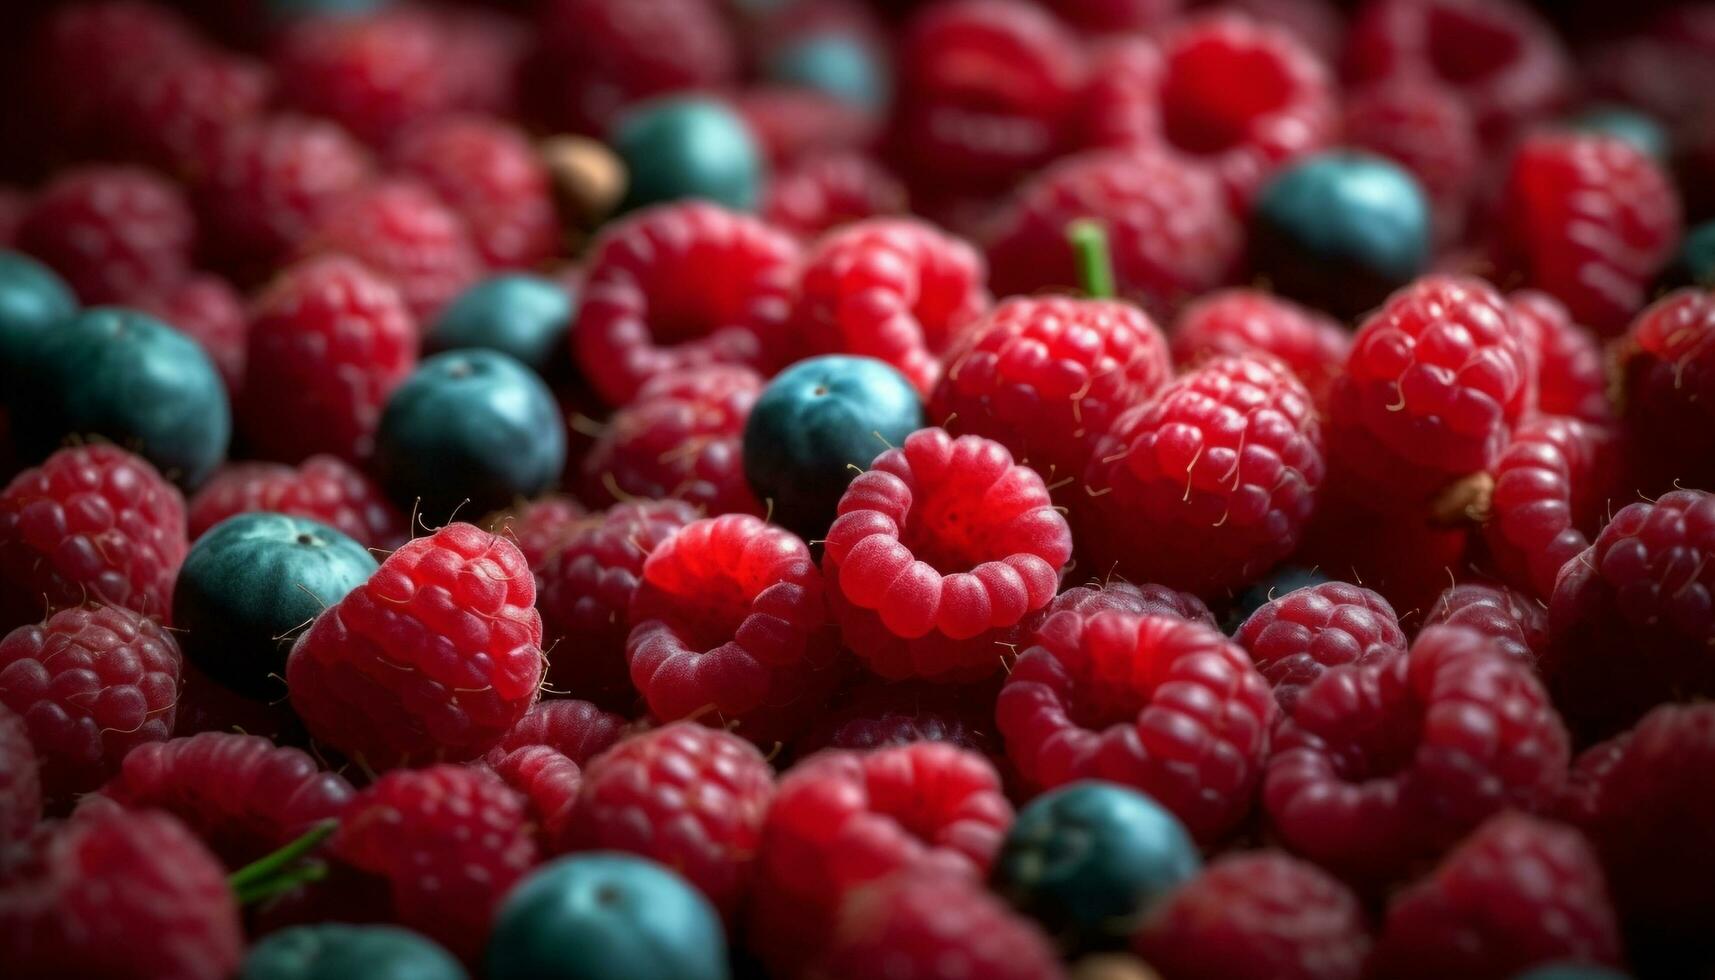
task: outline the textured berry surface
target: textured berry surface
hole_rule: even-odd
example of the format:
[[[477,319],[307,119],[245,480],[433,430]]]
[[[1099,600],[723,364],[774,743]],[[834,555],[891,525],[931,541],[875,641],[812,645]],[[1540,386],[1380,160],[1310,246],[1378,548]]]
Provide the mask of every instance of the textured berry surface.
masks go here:
[[[490,531],[510,538],[519,548],[533,571],[540,567],[557,552],[565,540],[586,516],[586,511],[578,501],[567,495],[550,493],[512,509],[491,516],[483,525]]]
[[[158,62],[115,97],[113,125],[118,152],[171,174],[193,170],[201,160],[205,160],[225,133],[258,118],[266,108],[273,89],[273,76],[264,65],[245,57],[214,51],[200,51]]]
[[[1473,113],[1454,89],[1434,79],[1408,74],[1362,87],[1349,95],[1344,106],[1343,127],[1349,145],[1389,158],[1408,170],[1418,179],[1431,204],[1433,237],[1436,242],[1456,241],[1464,229],[1468,210],[1483,163],[1482,150]]]
[[[890,683],[869,683],[852,690],[829,712],[792,744],[799,759],[825,748],[863,751],[918,742],[945,742],[997,760],[1003,754],[993,720],[994,689],[992,683],[971,686],[938,684],[914,680]]]
[[[1715,292],[1687,289],[1671,293],[1644,311],[1634,322],[1618,348],[1622,390],[1620,401],[1627,433],[1633,443],[1650,492],[1689,486],[1715,488],[1715,401]]]
[[[1609,423],[1615,414],[1607,392],[1608,383],[1602,350],[1598,338],[1589,330],[1573,322],[1565,306],[1548,294],[1533,290],[1522,290],[1509,294],[1508,299],[1519,325],[1536,354],[1538,408],[1543,414],[1566,416],[1590,423]]]
[[[551,257],[557,249],[559,230],[547,171],[525,134],[509,124],[481,116],[451,116],[425,123],[406,132],[391,150],[393,166],[425,183],[462,218],[482,259],[491,267],[534,267]]]
[[[498,747],[491,749],[479,765],[501,779],[505,784],[525,799],[533,837],[542,853],[550,854],[559,849],[583,782],[583,768],[579,763],[550,746],[535,743],[508,750]]]
[[[430,323],[442,308],[480,276],[482,264],[463,218],[445,204],[426,185],[409,179],[393,179],[373,184],[342,199],[308,237],[301,250],[305,255],[342,254],[360,261],[372,271],[391,281],[420,325]]]
[[[1544,600],[1552,597],[1561,568],[1589,545],[1586,531],[1594,528],[1613,495],[1605,485],[1613,482],[1612,436],[1607,429],[1564,417],[1540,416],[1520,425],[1492,470],[1494,482],[1484,534],[1490,555],[1504,580]]]
[[[1035,643],[1035,632],[1056,613],[1069,610],[1088,616],[1104,611],[1114,610],[1139,615],[1171,616],[1213,627],[1218,626],[1215,617],[1204,602],[1193,594],[1154,584],[1135,585],[1117,578],[1068,588],[1056,596],[1045,608],[1029,617],[1021,627],[1020,636],[1024,644]]]
[[[626,724],[623,718],[603,710],[591,702],[572,699],[542,700],[534,705],[502,736],[494,749],[503,752],[536,745],[546,745],[581,766],[619,740]]]
[[[1393,609],[1383,597],[1367,589],[1337,580],[1292,591],[1264,605],[1243,622],[1233,639],[1249,653],[1263,677],[1269,682],[1283,711],[1289,715],[1303,691],[1329,668],[1344,664],[1376,664],[1404,654],[1407,644]]]
[[[765,190],[760,212],[769,223],[809,239],[845,224],[906,211],[905,189],[893,175],[877,163],[859,154],[846,152],[816,154],[773,175]]]
[[[29,838],[42,816],[43,796],[38,759],[22,716],[0,703],[0,851],[7,850]]]
[[[1471,628],[1489,637],[1503,652],[1525,664],[1534,664],[1547,648],[1549,631],[1548,614],[1544,603],[1505,586],[1472,581],[1448,587],[1428,608],[1423,621],[1424,628],[1443,623]]]
[[[1203,297],[1184,308],[1172,328],[1171,349],[1174,363],[1184,369],[1213,358],[1231,355],[1265,355],[1277,358],[1288,366],[1319,403],[1346,361],[1351,343],[1349,333],[1329,317],[1273,295],[1250,289],[1223,290]]]
[[[189,501],[189,529],[192,540],[201,537],[211,527],[236,514],[265,511],[317,520],[340,531],[367,548],[389,549],[407,538],[406,519],[387,500],[377,485],[359,470],[336,456],[314,455],[295,467],[274,463],[241,462],[222,468]]]
[[[63,172],[35,197],[17,232],[17,246],[57,271],[85,304],[128,302],[172,287],[189,269],[197,229],[190,209],[177,186],[149,171],[133,167],[95,166]]]

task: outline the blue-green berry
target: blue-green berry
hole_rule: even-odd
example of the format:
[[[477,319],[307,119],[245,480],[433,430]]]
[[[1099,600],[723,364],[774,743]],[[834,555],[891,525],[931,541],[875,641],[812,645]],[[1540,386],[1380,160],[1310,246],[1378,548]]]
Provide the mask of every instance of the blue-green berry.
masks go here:
[[[442,947],[417,933],[388,925],[353,925],[330,923],[289,928],[267,935],[251,948],[240,969],[239,980],[467,980],[468,974],[456,959]]]
[[[889,98],[889,79],[873,52],[860,38],[840,33],[820,33],[796,39],[774,52],[767,62],[765,74],[769,81],[814,90],[862,109],[877,110],[884,108]]]
[[[620,120],[611,145],[626,166],[628,185],[622,208],[628,210],[659,203],[690,198],[703,198],[736,210],[753,210],[758,203],[764,166],[761,150],[746,123],[735,111],[716,99],[698,96],[675,96],[652,101],[630,111]]]
[[[431,353],[462,349],[489,349],[505,353],[545,375],[571,355],[563,348],[574,311],[573,298],[564,286],[546,278],[521,272],[489,277],[466,289],[444,308],[431,325],[425,337],[425,349]]]
[[[70,289],[57,274],[31,257],[16,252],[0,250],[0,370],[15,362],[30,342],[38,335],[76,312],[78,304]]]
[[[1671,155],[1671,139],[1665,127],[1648,115],[1636,109],[1617,105],[1599,105],[1586,110],[1569,119],[1569,125],[1574,129],[1611,136],[1625,141],[1658,161],[1667,161]]]

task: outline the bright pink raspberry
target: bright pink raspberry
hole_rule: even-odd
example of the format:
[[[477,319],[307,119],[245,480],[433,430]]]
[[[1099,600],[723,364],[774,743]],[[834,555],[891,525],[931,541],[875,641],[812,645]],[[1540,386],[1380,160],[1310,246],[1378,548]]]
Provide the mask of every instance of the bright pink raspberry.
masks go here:
[[[765,221],[810,240],[839,226],[866,219],[899,214],[906,210],[905,189],[889,171],[865,155],[852,152],[827,152],[808,157],[769,177],[760,211]]]
[[[1233,637],[1246,650],[1272,688],[1282,710],[1289,715],[1306,688],[1331,667],[1346,664],[1373,664],[1404,655],[1407,644],[1393,609],[1383,597],[1370,590],[1337,580],[1292,591],[1263,605],[1247,619]]]
[[[1561,568],[1589,545],[1589,536],[1599,525],[1614,486],[1615,445],[1611,429],[1570,418],[1542,414],[1520,425],[1492,470],[1493,484],[1483,535],[1501,579],[1541,599],[1552,598]]]
[[[201,346],[219,372],[230,398],[235,398],[243,382],[249,325],[243,299],[227,281],[215,275],[197,273],[182,279],[163,293],[131,299],[129,304],[187,335]]]
[[[369,579],[328,610],[296,642],[286,665],[292,705],[314,736],[374,771],[426,760],[469,760],[496,744],[537,699],[544,668],[541,618],[534,608],[535,582],[515,544],[468,524],[453,523],[394,551]]]
[[[182,656],[172,636],[154,621],[121,607],[92,604],[61,610],[41,625],[21,626],[0,639],[0,701],[24,720],[41,766],[42,790],[50,805],[62,808],[77,794],[98,788],[116,770],[127,753],[142,744],[166,740],[173,730]]]
[[[1277,709],[1267,684],[1243,650],[1210,627],[1172,617],[1104,611],[1090,615],[1069,611],[1052,616],[1037,632],[1035,645],[1023,652],[1007,678],[996,705],[996,718],[1009,756],[1028,786],[1044,790],[1082,779],[1105,779],[1142,789],[1179,817],[1198,840],[1213,842],[1231,830],[1251,811]]]
[[[207,157],[225,133],[262,116],[273,90],[273,77],[265,66],[249,58],[220,52],[198,52],[190,56],[170,59],[143,72],[121,94],[113,122],[119,152],[173,175],[195,174],[196,165]]]
[[[23,718],[0,702],[0,854],[30,839],[42,816],[43,798],[39,761]]]
[[[92,165],[62,172],[37,194],[18,231],[17,246],[56,270],[86,305],[126,303],[166,291],[189,273],[196,234],[196,221],[178,186],[147,170],[128,166]]]
[[[1616,349],[1620,390],[1617,402],[1648,493],[1681,487],[1715,487],[1715,292],[1682,288],[1662,298],[1637,317]]]
[[[1333,319],[1280,297],[1252,289],[1230,289],[1208,294],[1183,308],[1173,326],[1170,343],[1174,363],[1182,368],[1194,366],[1205,360],[1228,355],[1267,355],[1281,360],[1296,375],[1317,402],[1321,403],[1334,377],[1340,373],[1351,347],[1350,333]]]
[[[1072,539],[1065,519],[1052,507],[1046,486],[1036,471],[1016,464],[1001,444],[974,436],[954,437],[932,427],[911,434],[902,447],[883,452],[846,490],[825,544],[823,566],[828,582],[830,602],[845,642],[872,671],[887,679],[918,677],[952,681],[982,679],[1001,667],[1004,633],[1053,599],[1060,573],[1070,558]]]
[[[875,357],[897,367],[925,396],[933,389],[941,371],[941,356],[989,306],[984,260],[967,244],[914,217],[868,220],[832,232],[818,243],[805,259],[793,321],[808,354],[843,353]]]
[[[305,242],[300,253],[305,256],[334,253],[348,255],[394,283],[419,325],[431,323],[442,307],[481,277],[482,263],[463,218],[439,199],[428,187],[412,179],[382,180],[352,194],[335,208]]]
[[[525,132],[502,120],[480,116],[446,116],[412,128],[393,144],[391,159],[397,169],[425,183],[464,220],[478,253],[491,268],[534,268],[552,257],[558,249],[560,231],[547,170]]]
[[[322,452],[357,461],[368,454],[385,400],[416,366],[420,340],[416,323],[396,286],[351,257],[325,255],[290,266],[253,302],[246,372],[236,415],[252,449],[270,458],[292,463]]]
[[[1114,569],[1129,577],[1205,594],[1247,583],[1290,554],[1306,530],[1325,472],[1322,430],[1308,391],[1284,366],[1272,360],[1230,357],[1212,361],[1172,382],[1154,400],[1128,410],[1096,446],[1084,475],[1085,497],[1076,504],[1085,549],[1098,573]]]
[[[386,498],[377,484],[362,472],[337,457],[316,454],[295,467],[274,463],[242,462],[229,465],[217,471],[191,499],[189,507],[190,536],[193,541],[216,524],[239,513],[266,511],[313,519],[341,531],[366,548],[391,549],[410,537],[405,518]]]
[[[799,759],[826,748],[862,751],[923,741],[944,742],[998,760],[1004,754],[992,721],[995,686],[991,680],[977,685],[952,685],[912,680],[897,682],[873,682],[860,684],[844,693],[838,707],[829,712],[792,744]]]
[[[1416,176],[1431,203],[1433,236],[1437,243],[1457,242],[1465,228],[1467,213],[1485,161],[1474,115],[1456,89],[1436,79],[1407,75],[1367,85],[1350,94],[1345,103],[1343,125],[1347,144],[1389,158]]]
[[[788,235],[754,219],[699,201],[659,206],[636,213],[608,227],[593,247],[582,299],[573,329],[576,358],[585,375],[609,405],[626,405],[649,378],[672,369],[729,363],[771,373],[790,352],[789,317],[791,281],[798,258],[798,246]]]
[[[1533,342],[1537,365],[1538,408],[1543,414],[1568,416],[1585,422],[1603,424],[1611,422],[1615,414],[1608,395],[1608,381],[1601,343],[1592,332],[1573,322],[1564,305],[1548,294],[1532,290],[1521,290],[1508,295],[1507,299],[1526,338]]]
[[[1524,664],[1534,665],[1547,649],[1549,629],[1547,609],[1542,602],[1505,586],[1483,583],[1464,583],[1450,586],[1429,607],[1423,621],[1423,628],[1445,623],[1473,629],[1489,637],[1501,651]]]
[[[36,468],[25,470],[0,491],[0,631],[38,620],[48,611],[94,600],[126,607],[157,618],[170,618],[174,583],[188,548],[183,497],[146,461],[114,446],[99,443],[59,450]]]
[[[492,515],[482,523],[486,529],[508,537],[516,543],[533,572],[557,552],[562,543],[587,516],[587,512],[577,500],[564,494],[548,493],[534,500],[526,502],[511,510]]]

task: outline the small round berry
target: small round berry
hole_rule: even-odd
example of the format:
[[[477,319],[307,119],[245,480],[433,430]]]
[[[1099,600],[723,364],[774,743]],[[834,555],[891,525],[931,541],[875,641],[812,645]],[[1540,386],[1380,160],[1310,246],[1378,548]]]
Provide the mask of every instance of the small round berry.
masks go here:
[[[95,166],[63,172],[36,195],[17,232],[17,246],[56,270],[84,303],[122,303],[136,300],[167,290],[190,271],[196,229],[194,218],[177,185],[147,170],[120,166]]]
[[[388,980],[469,980],[463,966],[439,945],[411,931],[388,925],[348,925],[339,922],[291,927],[262,937],[246,954],[238,975],[239,980],[332,980],[349,977],[369,977]]]
[[[890,99],[891,80],[879,52],[858,33],[829,31],[807,32],[775,48],[769,55],[762,71],[768,82],[818,91],[862,109],[874,111],[886,108]]]
[[[1208,294],[1186,306],[1175,320],[1169,341],[1174,364],[1182,368],[1193,367],[1217,357],[1266,355],[1284,362],[1305,386],[1317,404],[1321,404],[1333,380],[1342,370],[1351,346],[1351,335],[1340,323],[1324,315],[1268,293],[1247,289],[1230,289]]]
[[[1349,94],[1344,105],[1343,127],[1347,143],[1357,149],[1388,158],[1413,173],[1428,198],[1432,213],[1431,232],[1436,245],[1458,241],[1466,226],[1467,215],[1484,161],[1475,119],[1458,92],[1440,81],[1416,76],[1404,76],[1366,85]]]
[[[503,752],[536,745],[546,746],[581,766],[619,740],[627,723],[622,717],[608,713],[588,701],[561,698],[541,701],[534,705],[512,726],[495,746],[495,750]]]
[[[1598,338],[1589,330],[1573,322],[1564,305],[1546,293],[1530,290],[1522,290],[1507,295],[1516,319],[1527,338],[1534,341],[1537,364],[1537,409],[1544,415],[1566,416],[1590,423],[1604,425],[1613,421],[1615,412],[1609,398],[1606,361]]]
[[[1342,582],[1328,582],[1289,592],[1256,610],[1235,633],[1233,640],[1245,648],[1271,687],[1283,711],[1289,716],[1303,691],[1329,668],[1343,664],[1375,664],[1404,654],[1407,644],[1393,609],[1383,597],[1368,589]]]
[[[560,232],[555,211],[549,172],[526,134],[505,121],[485,116],[450,115],[433,119],[407,130],[394,144],[389,155],[394,167],[426,184],[464,220],[476,249],[491,268],[524,268],[537,267],[557,253]]]
[[[620,118],[611,145],[625,164],[628,181],[622,208],[629,210],[688,198],[700,198],[737,210],[754,210],[759,202],[763,163],[761,152],[742,118],[720,101],[708,97],[672,96],[633,107]]]
[[[1504,586],[1481,583],[1464,583],[1449,586],[1430,607],[1423,621],[1423,629],[1443,623],[1471,628],[1491,638],[1502,652],[1524,664],[1534,665],[1547,649],[1549,632],[1548,612],[1542,602]]]
[[[489,277],[464,290],[444,308],[429,326],[424,338],[424,349],[430,353],[469,348],[492,349],[508,355],[546,376],[566,358],[566,340],[574,310],[573,296],[559,282],[522,272]]]
[[[122,92],[115,103],[114,136],[120,154],[173,174],[194,173],[199,162],[206,159],[223,135],[262,116],[273,93],[275,79],[265,65],[249,58],[215,50],[201,50],[156,64]]]
[[[239,514],[264,511],[313,520],[341,532],[365,548],[388,550],[409,538],[405,517],[388,502],[380,487],[370,477],[338,457],[315,454],[294,467],[276,463],[242,462],[221,467],[190,499],[188,513],[189,534],[193,542],[217,524]]]
[[[564,494],[548,493],[509,509],[496,512],[480,523],[489,531],[509,537],[516,543],[533,572],[555,554],[572,531],[586,516],[586,511],[579,502]]]
[[[810,973],[826,980],[868,980],[879,976],[922,978],[982,977],[986,980],[1062,980],[1065,974],[1054,945],[1037,925],[1017,915],[978,884],[958,877],[906,871],[852,891],[843,901],[831,936]]]
[[[1715,413],[1710,407],[1715,395],[1715,292],[1699,289],[1682,289],[1667,295],[1639,315],[1618,347],[1620,390],[1617,402],[1645,479],[1644,493],[1687,486],[1715,488]]]
[[[6,852],[30,839],[42,817],[43,794],[38,756],[31,742],[28,730],[22,716],[0,703],[0,852]]]
[[[230,400],[235,398],[243,379],[249,324],[244,301],[233,287],[217,275],[193,274],[181,280],[167,292],[134,300],[134,307],[191,338],[203,349],[217,369]]]
[[[33,338],[68,318],[76,311],[78,304],[70,289],[59,275],[35,259],[18,252],[6,250],[0,252],[0,376],[18,365]]]

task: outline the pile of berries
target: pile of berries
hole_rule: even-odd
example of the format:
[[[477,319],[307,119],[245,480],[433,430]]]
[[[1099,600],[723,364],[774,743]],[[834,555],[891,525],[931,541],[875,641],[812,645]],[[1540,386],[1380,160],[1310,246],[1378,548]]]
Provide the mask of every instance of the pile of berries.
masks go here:
[[[18,4],[1,21],[0,286],[0,973],[21,978],[657,980],[1602,980],[1715,975],[1715,3],[1479,0],[76,0]]]

